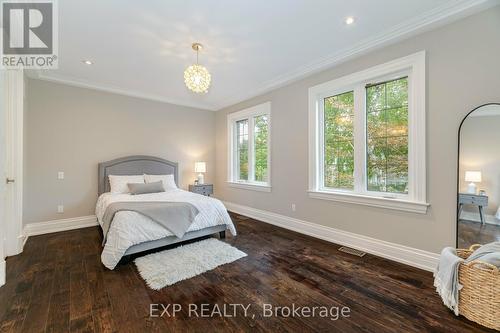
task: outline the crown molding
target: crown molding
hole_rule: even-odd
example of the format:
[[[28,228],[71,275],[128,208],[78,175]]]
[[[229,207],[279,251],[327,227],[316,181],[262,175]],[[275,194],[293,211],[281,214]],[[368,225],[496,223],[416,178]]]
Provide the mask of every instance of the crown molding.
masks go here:
[[[29,72],[28,77],[32,79],[45,81],[62,84],[70,86],[89,89],[111,93],[126,96],[143,99],[176,105],[195,108],[210,111],[217,111],[218,107],[201,103],[183,100],[167,98],[163,96],[152,94],[148,94],[143,92],[121,88],[110,85],[97,84],[78,79],[53,75],[49,75],[39,70]]]
[[[444,25],[494,6],[499,4],[496,0],[451,0],[442,5],[413,18],[401,24],[395,26],[375,36],[366,39],[354,45],[319,59],[296,69],[260,85],[260,88],[249,93],[248,91],[233,94],[231,98],[226,99],[221,103],[219,103],[219,110],[228,107],[287,85],[309,76],[377,49],[397,42],[418,34]]]

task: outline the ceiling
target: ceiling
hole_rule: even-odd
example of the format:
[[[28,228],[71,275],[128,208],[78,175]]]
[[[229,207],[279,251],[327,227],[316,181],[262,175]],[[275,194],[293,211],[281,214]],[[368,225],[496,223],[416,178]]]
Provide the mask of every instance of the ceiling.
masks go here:
[[[262,0],[246,1],[224,0],[151,0],[147,1],[87,0],[83,1],[59,1],[59,69],[35,73],[42,79],[212,110],[216,110],[278,87],[372,49],[480,10],[491,5],[491,0],[348,0]],[[197,41],[206,46],[200,56],[200,63],[208,68],[212,75],[212,83],[209,93],[200,95],[192,93],[184,86],[183,70],[197,60],[190,43]],[[356,20],[351,26],[344,23],[347,16],[353,16]],[[91,66],[81,63],[85,58],[94,62]]]

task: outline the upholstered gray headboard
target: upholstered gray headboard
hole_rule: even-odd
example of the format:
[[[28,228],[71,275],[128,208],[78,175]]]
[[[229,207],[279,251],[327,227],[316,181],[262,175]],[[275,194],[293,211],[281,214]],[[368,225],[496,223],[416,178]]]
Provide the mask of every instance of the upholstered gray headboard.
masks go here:
[[[140,155],[136,156],[129,156],[101,163],[98,166],[98,195],[110,191],[110,187],[108,177],[110,175],[136,175],[149,174],[153,175],[168,174],[173,174],[177,185],[178,185],[178,163],[169,161],[161,158],[149,156],[143,156]]]

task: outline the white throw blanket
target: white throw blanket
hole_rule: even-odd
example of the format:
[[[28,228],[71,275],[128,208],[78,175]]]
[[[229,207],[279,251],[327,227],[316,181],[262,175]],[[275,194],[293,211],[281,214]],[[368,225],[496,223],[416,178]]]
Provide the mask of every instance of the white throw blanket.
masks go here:
[[[444,304],[449,308],[454,311],[455,315],[458,315],[458,292],[462,287],[458,281],[458,272],[459,264],[465,260],[458,256],[455,249],[451,247],[447,247],[442,250],[439,263],[434,274],[435,279],[434,284],[436,290],[440,295]]]
[[[463,262],[466,263],[480,259],[481,262],[485,262],[500,267],[500,242],[493,242],[480,247],[476,250],[465,260],[457,256],[456,249],[449,247],[443,248],[438,266],[434,274],[435,279],[434,284],[436,290],[440,295],[445,305],[453,311],[458,316],[459,295],[458,292],[463,286],[459,284],[458,277],[458,272],[459,264]]]

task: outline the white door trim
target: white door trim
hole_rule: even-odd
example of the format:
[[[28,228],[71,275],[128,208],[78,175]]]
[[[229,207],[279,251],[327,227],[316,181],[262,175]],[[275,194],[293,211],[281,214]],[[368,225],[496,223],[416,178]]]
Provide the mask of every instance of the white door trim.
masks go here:
[[[24,75],[22,70],[9,70],[5,72],[5,98],[6,156],[6,160],[5,169],[7,178],[15,180],[6,186],[6,195],[7,197],[5,211],[6,211],[5,238],[5,255],[10,256],[18,254],[22,252],[24,241],[22,233],[23,187],[23,122],[24,110],[23,106],[24,100]],[[1,179],[0,181],[6,181],[5,179]]]

